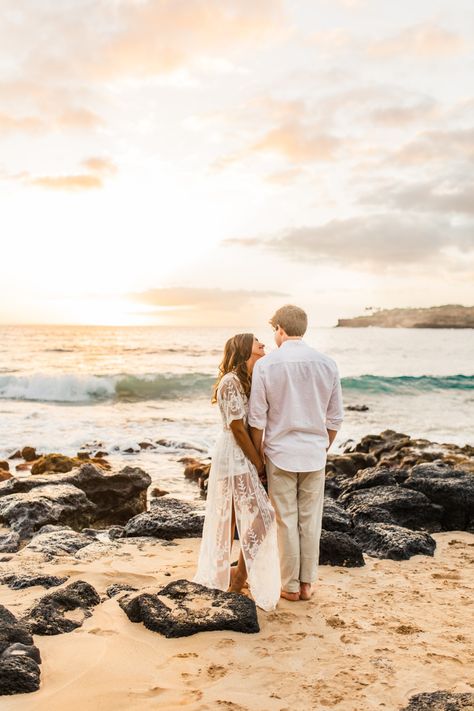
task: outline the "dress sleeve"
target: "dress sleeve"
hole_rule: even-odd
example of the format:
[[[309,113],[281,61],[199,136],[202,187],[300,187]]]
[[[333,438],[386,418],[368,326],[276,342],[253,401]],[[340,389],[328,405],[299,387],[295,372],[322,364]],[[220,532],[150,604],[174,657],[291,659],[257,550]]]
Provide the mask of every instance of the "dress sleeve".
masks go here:
[[[226,425],[229,426],[231,422],[235,420],[244,419],[246,412],[243,394],[239,386],[234,377],[229,377],[222,382],[219,387],[218,397],[221,404],[222,411],[224,414]]]

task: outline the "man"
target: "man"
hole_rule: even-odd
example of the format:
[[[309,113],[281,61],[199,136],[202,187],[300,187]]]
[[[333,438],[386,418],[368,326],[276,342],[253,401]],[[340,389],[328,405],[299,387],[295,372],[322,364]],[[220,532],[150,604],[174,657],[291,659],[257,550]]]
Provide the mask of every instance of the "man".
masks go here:
[[[262,450],[263,433],[265,429],[264,449],[269,492],[277,517],[282,583],[281,596],[292,601],[310,599],[318,568],[327,451],[343,421],[342,393],[337,365],[331,358],[308,346],[302,338],[307,328],[307,314],[300,308],[291,304],[279,308],[270,320],[278,349],[256,362],[253,372],[248,419],[252,439],[258,451]]]

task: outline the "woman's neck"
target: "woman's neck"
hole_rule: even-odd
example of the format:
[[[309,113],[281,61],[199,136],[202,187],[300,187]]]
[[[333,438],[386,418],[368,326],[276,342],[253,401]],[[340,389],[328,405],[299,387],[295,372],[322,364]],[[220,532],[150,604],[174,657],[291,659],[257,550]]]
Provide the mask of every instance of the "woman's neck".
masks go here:
[[[250,373],[248,374],[252,374],[255,363],[258,359],[259,358],[252,355],[246,362],[248,372]]]

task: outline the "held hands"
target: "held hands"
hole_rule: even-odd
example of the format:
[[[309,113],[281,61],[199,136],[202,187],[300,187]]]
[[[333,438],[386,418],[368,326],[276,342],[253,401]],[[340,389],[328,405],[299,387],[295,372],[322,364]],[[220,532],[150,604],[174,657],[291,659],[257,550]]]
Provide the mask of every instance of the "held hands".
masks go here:
[[[266,483],[266,478],[265,459],[263,454],[261,453],[256,463],[257,472],[259,477],[262,482],[262,483]]]

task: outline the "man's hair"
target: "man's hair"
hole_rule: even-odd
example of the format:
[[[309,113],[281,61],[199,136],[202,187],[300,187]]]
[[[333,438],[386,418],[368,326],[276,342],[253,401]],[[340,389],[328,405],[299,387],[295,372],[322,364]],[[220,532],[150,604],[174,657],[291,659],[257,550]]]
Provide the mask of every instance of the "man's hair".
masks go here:
[[[270,320],[270,324],[275,328],[281,327],[288,336],[299,337],[303,336],[307,329],[308,320],[305,311],[297,306],[288,304],[283,306],[277,310]]]

